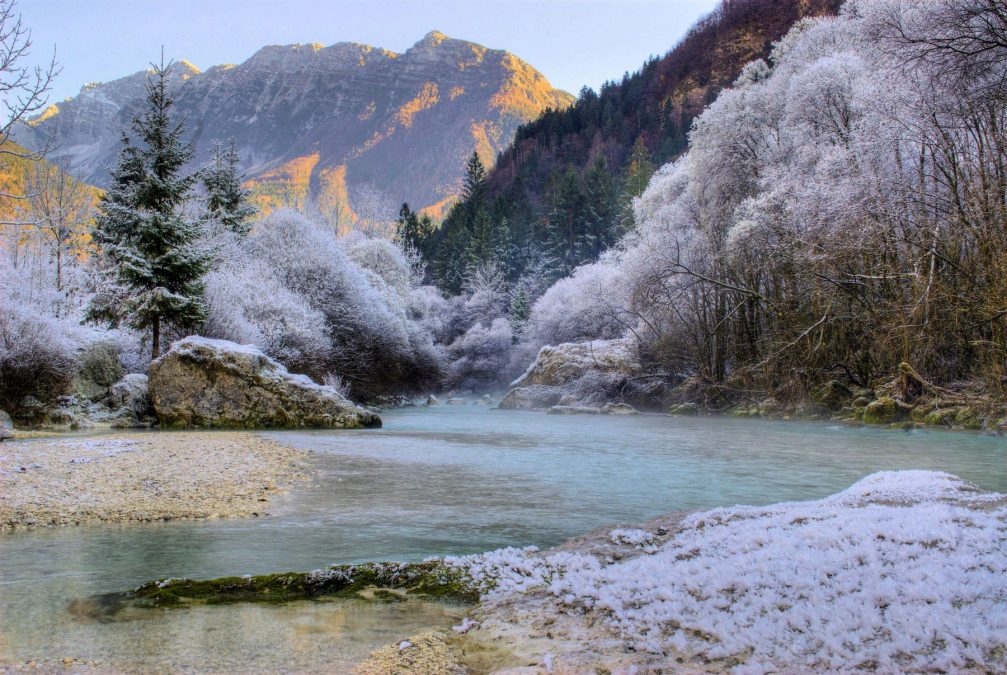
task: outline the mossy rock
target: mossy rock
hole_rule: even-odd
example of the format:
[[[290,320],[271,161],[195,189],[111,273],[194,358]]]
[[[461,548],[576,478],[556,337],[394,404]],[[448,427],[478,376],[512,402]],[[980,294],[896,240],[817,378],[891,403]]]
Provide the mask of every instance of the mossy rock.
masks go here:
[[[959,411],[954,408],[934,408],[923,417],[923,423],[929,426],[952,426],[955,422]]]
[[[870,404],[873,399],[866,396],[859,396],[851,401],[850,405],[852,409],[861,409],[865,408]]]
[[[687,402],[674,405],[670,408],[668,414],[672,415],[687,416],[695,416],[699,412],[697,404],[692,402]]]
[[[864,410],[863,417],[864,422],[870,424],[890,424],[896,421],[899,415],[899,406],[895,399],[888,397],[883,397],[868,404]]]
[[[466,603],[478,602],[479,593],[474,582],[461,570],[447,565],[438,559],[421,563],[368,563],[356,565],[340,565],[321,570],[238,577],[234,576],[205,580],[169,579],[150,582],[128,592],[98,595],[81,604],[84,612],[93,616],[109,617],[128,607],[163,608],[244,602],[278,603],[324,597],[360,598],[385,602],[402,600],[414,596]]]
[[[838,410],[847,402],[853,398],[853,393],[850,388],[843,383],[837,380],[830,380],[823,385],[813,393],[812,397],[815,402],[833,411]]]
[[[976,409],[969,406],[964,406],[958,410],[955,416],[955,423],[967,429],[974,430],[978,429],[982,427],[982,417]]]

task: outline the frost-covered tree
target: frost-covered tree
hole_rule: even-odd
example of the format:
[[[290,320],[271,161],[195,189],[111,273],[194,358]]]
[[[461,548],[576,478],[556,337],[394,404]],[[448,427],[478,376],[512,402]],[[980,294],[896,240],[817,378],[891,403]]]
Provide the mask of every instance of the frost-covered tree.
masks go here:
[[[251,220],[257,211],[249,202],[250,192],[242,187],[242,177],[239,172],[240,159],[233,139],[226,145],[219,143],[214,144],[211,165],[202,172],[202,181],[207,193],[206,202],[207,217],[240,237],[247,235],[251,228]]]
[[[167,88],[171,64],[154,66],[148,81],[144,109],[132,119],[131,128],[140,144],[124,133],[118,165],[112,172],[112,185],[101,201],[93,236],[101,258],[113,278],[113,288],[92,304],[90,318],[115,325],[122,321],[135,328],[150,330],[152,359],[160,354],[162,330],[167,327],[190,329],[202,323],[206,316],[203,300],[203,278],[211,263],[210,253],[199,246],[201,231],[199,222],[186,216],[183,207],[198,176],[184,172],[184,168],[193,155],[191,147],[183,143],[184,126],[171,120],[170,109],[174,100]]]

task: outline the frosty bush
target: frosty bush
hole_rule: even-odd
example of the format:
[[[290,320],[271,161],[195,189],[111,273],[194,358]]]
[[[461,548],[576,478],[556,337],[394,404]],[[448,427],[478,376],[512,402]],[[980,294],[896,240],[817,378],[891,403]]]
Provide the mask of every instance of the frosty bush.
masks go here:
[[[578,268],[573,275],[557,282],[534,304],[526,333],[526,340],[532,350],[537,351],[541,346],[598,339],[612,339],[620,337],[633,319],[629,313],[629,299],[623,274],[618,266],[607,260]]]
[[[448,347],[448,354],[452,360],[450,366],[450,386],[461,390],[476,391],[495,388],[504,384],[509,378],[510,354],[513,342],[513,334],[509,321],[504,318],[497,318],[488,325],[478,323],[471,327]]]
[[[440,376],[441,354],[420,311],[425,301],[413,302],[414,280],[408,258],[392,243],[355,235],[343,242],[334,234],[293,211],[277,211],[257,224],[256,231],[236,248],[230,260],[207,279],[207,299],[210,311],[207,334],[257,345],[295,371],[305,372],[320,381],[332,372],[348,381],[355,395],[365,397],[383,392],[425,388]]]
[[[34,421],[41,411],[34,405],[30,398],[48,407],[68,391],[77,366],[74,348],[57,322],[39,315],[32,307],[0,299],[0,406],[14,417]]]

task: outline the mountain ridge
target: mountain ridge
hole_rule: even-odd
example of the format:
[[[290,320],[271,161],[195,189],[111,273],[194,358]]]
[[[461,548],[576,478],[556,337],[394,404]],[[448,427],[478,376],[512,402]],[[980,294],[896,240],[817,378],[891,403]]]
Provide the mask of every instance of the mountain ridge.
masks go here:
[[[574,101],[571,95],[554,88],[541,73],[512,53],[430,31],[402,54],[360,43],[265,45],[240,64],[221,64],[202,70],[183,58],[174,69],[176,116],[183,121],[196,151],[196,165],[208,161],[213,142],[234,138],[258,206],[266,210],[285,205],[318,207],[337,220],[390,220],[401,201],[436,209],[452,201],[459,190],[465,161],[475,150],[489,163],[509,143],[519,125],[535,118],[544,110],[562,108]],[[57,103],[16,131],[16,139],[28,147],[40,147],[51,138],[61,154],[70,156],[83,178],[99,186],[107,184],[107,171],[119,149],[119,130],[125,128],[142,95],[147,70],[111,81],[85,85],[76,97]]]

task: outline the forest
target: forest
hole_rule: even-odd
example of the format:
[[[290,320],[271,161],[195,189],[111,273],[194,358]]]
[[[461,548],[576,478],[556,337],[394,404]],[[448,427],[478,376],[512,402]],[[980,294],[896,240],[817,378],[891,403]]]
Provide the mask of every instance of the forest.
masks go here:
[[[233,150],[221,145],[212,166],[188,171],[184,129],[170,121],[171,93],[152,78],[147,107],[126,137],[113,185],[100,201],[57,169],[59,204],[27,203],[43,227],[5,230],[0,405],[25,418],[67,392],[82,350],[95,343],[112,343],[129,370],[141,372],[164,344],[191,333],[256,345],[291,368],[363,400],[389,394],[500,389],[527,368],[543,345],[630,336],[638,343],[647,374],[672,388],[686,382],[714,408],[745,397],[800,401],[824,381],[838,379],[858,387],[895,374],[901,362],[941,386],[963,381],[1001,392],[1007,323],[1004,306],[1005,66],[1007,18],[994,0],[916,5],[882,0],[847,3],[838,16],[801,19],[763,58],[756,59],[692,122],[686,151],[650,176],[652,152],[641,134],[634,142],[623,187],[613,178],[604,153],[597,153],[583,176],[568,166],[549,205],[545,237],[514,231],[537,220],[510,220],[516,208],[534,211],[523,197],[512,202],[493,189],[497,174],[471,157],[461,200],[441,226],[403,206],[394,240],[357,233],[342,237],[302,213],[281,210],[259,218],[248,205]],[[122,235],[139,221],[152,240]],[[641,196],[630,197],[625,184],[637,182]],[[622,90],[614,85],[603,90],[600,101]],[[525,128],[514,147],[531,137]]]

